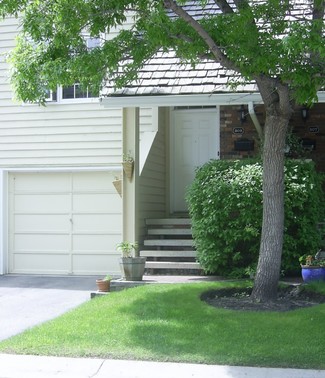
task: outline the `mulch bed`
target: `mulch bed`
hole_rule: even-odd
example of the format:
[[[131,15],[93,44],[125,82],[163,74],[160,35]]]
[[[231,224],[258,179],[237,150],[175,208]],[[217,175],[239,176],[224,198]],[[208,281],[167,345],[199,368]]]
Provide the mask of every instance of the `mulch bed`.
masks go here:
[[[325,302],[325,297],[324,295],[306,290],[303,285],[289,285],[285,287],[281,287],[278,291],[278,296],[276,300],[271,302],[257,302],[252,300],[250,296],[252,289],[250,288],[227,288],[211,290],[206,292],[201,295],[201,299],[210,305],[215,307],[243,311],[279,311],[277,312],[289,311],[321,304]]]

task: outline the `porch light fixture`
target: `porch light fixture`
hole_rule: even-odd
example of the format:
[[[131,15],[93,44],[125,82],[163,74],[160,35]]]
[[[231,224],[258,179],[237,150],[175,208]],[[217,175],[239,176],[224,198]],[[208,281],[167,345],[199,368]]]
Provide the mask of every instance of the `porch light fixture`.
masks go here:
[[[301,116],[304,122],[305,121],[308,119],[309,115],[309,111],[307,107],[305,106],[301,108]]]
[[[242,106],[241,104],[241,107],[239,111],[240,115],[240,120],[241,124],[245,122],[246,122],[247,118],[246,117],[246,111],[243,104]]]

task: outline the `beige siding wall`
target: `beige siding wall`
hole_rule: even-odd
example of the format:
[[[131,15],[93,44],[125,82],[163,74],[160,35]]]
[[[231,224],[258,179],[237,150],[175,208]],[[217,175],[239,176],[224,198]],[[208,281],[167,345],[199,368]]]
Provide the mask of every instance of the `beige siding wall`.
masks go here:
[[[115,165],[121,162],[121,109],[106,109],[99,104],[98,100],[93,101],[65,103],[49,103],[45,108],[35,105],[21,104],[12,100],[13,96],[9,81],[9,67],[3,54],[8,52],[14,47],[14,39],[17,32],[17,21],[13,19],[7,19],[0,24],[0,167],[77,166],[100,166]]]
[[[166,214],[166,200],[167,196],[166,191],[166,161],[167,157],[166,142],[166,132],[168,124],[168,113],[166,109],[160,109],[158,117],[158,131],[155,138],[147,160],[144,166],[140,179],[140,192],[139,215],[139,234],[141,239],[145,234],[145,219],[150,218],[155,218],[164,217]]]

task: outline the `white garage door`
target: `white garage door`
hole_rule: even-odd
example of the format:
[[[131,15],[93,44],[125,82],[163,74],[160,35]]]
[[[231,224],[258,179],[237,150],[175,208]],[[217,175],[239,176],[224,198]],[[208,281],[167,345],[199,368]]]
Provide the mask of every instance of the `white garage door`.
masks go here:
[[[45,274],[119,274],[118,260],[119,254],[116,250],[116,244],[121,241],[122,219],[122,201],[112,185],[114,174],[105,172],[83,173],[24,173],[10,174],[9,181],[9,272],[14,273]]]

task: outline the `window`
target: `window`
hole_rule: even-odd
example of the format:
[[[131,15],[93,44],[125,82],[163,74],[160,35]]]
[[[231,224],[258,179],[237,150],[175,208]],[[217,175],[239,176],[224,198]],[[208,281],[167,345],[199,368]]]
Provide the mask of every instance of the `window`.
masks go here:
[[[55,91],[47,90],[47,94],[46,101],[57,101],[57,91]]]
[[[82,89],[80,85],[78,84],[74,84],[74,85],[67,87],[62,87],[62,99],[72,99],[91,98],[97,98],[99,95],[99,93],[95,93],[97,94],[91,92],[87,89]]]
[[[92,49],[100,46],[100,38],[98,37],[90,37],[86,39],[87,48],[90,49]]]
[[[63,87],[59,86],[57,91],[50,91],[50,90],[46,93],[48,93],[47,102],[62,102],[72,100],[93,99],[97,99],[99,96],[99,91],[96,93],[91,92],[90,90],[81,88],[80,84],[75,84],[71,86]]]
[[[56,91],[47,90],[48,96],[46,99],[48,102],[61,102],[67,100],[90,99],[97,99],[99,96],[99,90],[95,92],[91,92],[88,88],[81,88],[80,83],[76,83],[72,86],[62,87],[60,85]],[[86,44],[88,49],[92,49],[100,46],[101,41],[100,37],[85,37]]]

